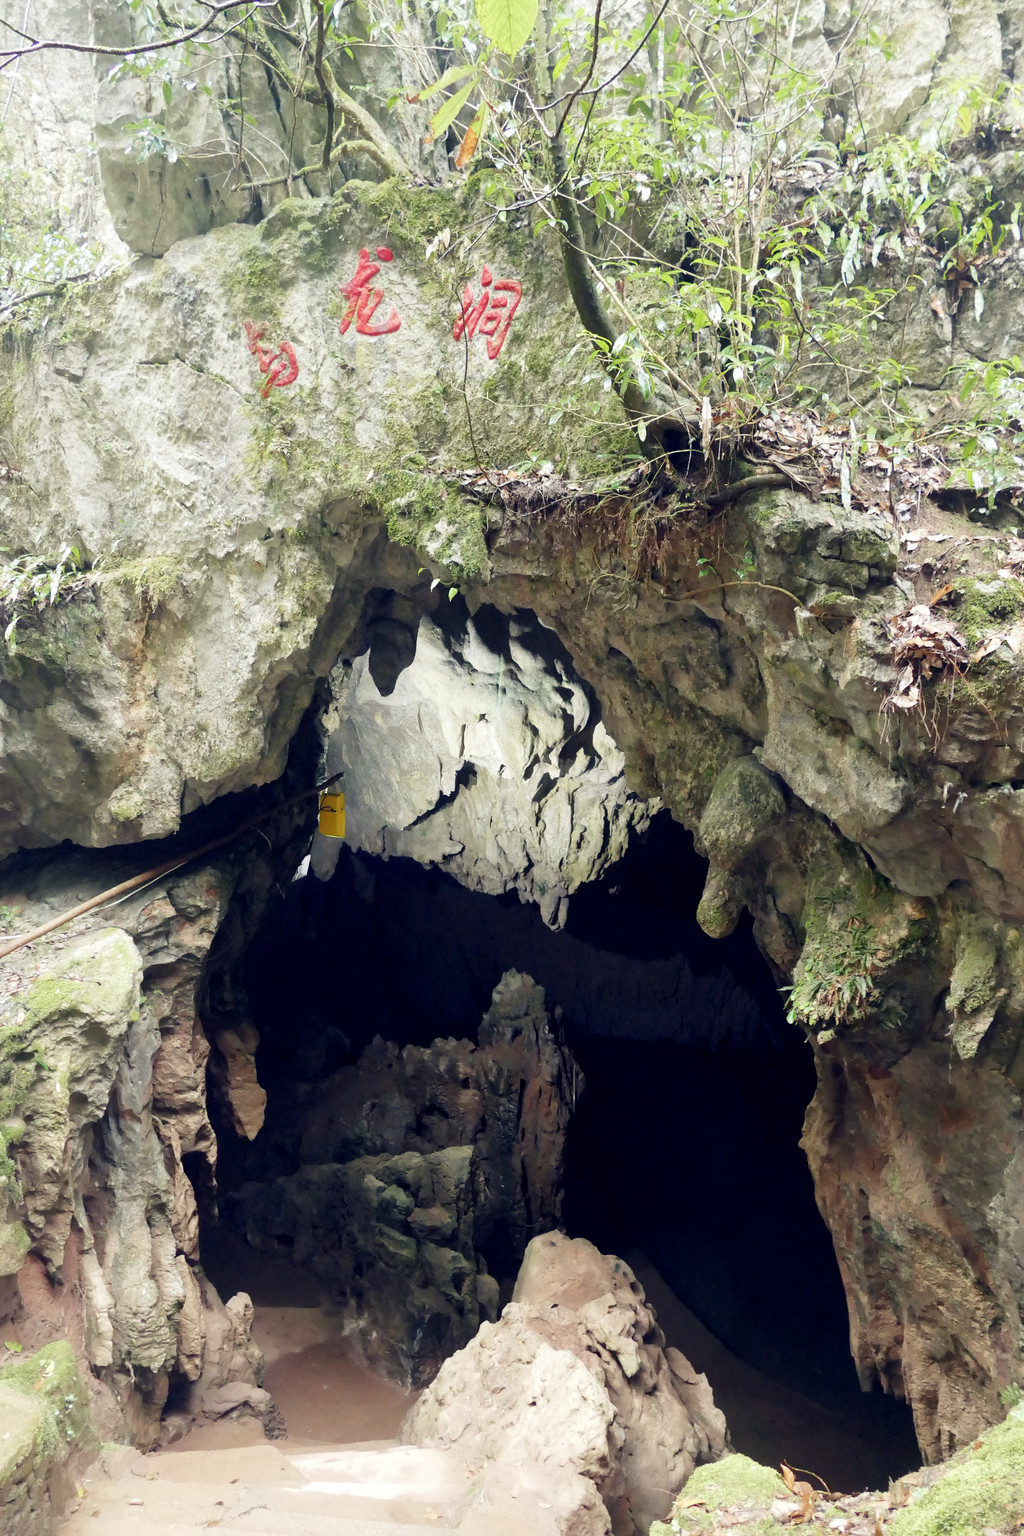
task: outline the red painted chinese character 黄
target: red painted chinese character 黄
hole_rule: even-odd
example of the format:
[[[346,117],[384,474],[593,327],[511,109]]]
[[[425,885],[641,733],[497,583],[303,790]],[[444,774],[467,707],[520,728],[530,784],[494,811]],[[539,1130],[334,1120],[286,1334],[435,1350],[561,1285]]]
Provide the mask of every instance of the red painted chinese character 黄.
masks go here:
[[[397,310],[393,305],[388,319],[383,325],[373,326],[371,321],[384,295],[382,289],[373,289],[370,284],[380,271],[380,262],[389,262],[394,258],[391,249],[381,246],[376,248],[377,261],[372,261],[366,248],[361,249],[355,275],[348,283],[340,286],[340,293],[349,299],[347,310],[339,325],[339,331],[344,336],[355,318],[357,335],[380,336],[398,331],[402,322]]]
[[[261,372],[266,376],[260,390],[261,396],[268,399],[271,388],[289,386],[297,379],[299,371],[294,345],[287,341],[283,342],[276,348],[263,346],[270,327],[265,322],[258,324],[246,319],[244,326],[250,352],[256,357]]]
[[[480,335],[487,338],[487,354],[490,361],[496,359],[502,348],[522,296],[522,285],[514,280],[503,280],[495,283],[490,268],[485,264],[482,270],[480,297],[475,301],[471,287],[467,284],[462,299],[462,313],[453,326],[453,338],[460,341],[465,333],[469,339],[479,330]]]

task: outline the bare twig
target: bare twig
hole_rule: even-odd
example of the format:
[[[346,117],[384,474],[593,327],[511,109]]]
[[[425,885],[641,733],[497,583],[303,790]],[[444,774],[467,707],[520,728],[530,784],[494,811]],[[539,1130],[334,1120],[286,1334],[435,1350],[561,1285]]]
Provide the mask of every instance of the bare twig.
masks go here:
[[[573,93],[569,95],[564,111],[558,123],[557,132],[561,133],[574,103],[589,85],[595,70],[599,49],[601,16],[603,0],[596,0],[593,28],[592,48],[589,66],[582,82]]]
[[[0,24],[25,41],[26,47],[0,49],[0,71],[17,60],[43,51],[56,50],[111,57],[128,58],[177,47],[200,36],[211,29],[213,20],[239,7],[239,0],[223,0],[223,3],[210,6],[211,15],[193,28],[169,38],[151,43],[119,48],[96,44],[78,43],[57,39],[37,39],[0,18]],[[250,9],[225,31],[218,32],[218,36],[223,37],[243,26],[260,10],[270,8],[277,0],[245,0]]]
[[[665,0],[662,4],[640,42],[621,67],[599,84],[586,90],[576,90],[545,104],[549,110],[553,110],[566,101],[578,96],[598,95],[623,74],[638,56],[661,21],[671,0]]]

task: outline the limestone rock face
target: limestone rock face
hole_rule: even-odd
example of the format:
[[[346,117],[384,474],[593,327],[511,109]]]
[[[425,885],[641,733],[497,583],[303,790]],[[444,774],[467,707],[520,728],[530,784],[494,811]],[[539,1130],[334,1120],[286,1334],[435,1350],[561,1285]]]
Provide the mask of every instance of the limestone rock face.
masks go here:
[[[121,929],[109,928],[68,943],[57,961],[39,974],[24,994],[17,994],[5,1011],[6,1034],[4,1056],[5,1086],[10,1105],[21,1117],[5,1135],[19,1148],[16,1174],[12,1164],[5,1193],[13,1204],[12,1216],[22,1208],[31,1243],[52,1264],[59,1264],[70,1230],[86,1155],[85,1132],[103,1116],[122,1060],[122,1049],[140,1018],[142,962],[132,939]]]
[[[332,703],[325,716],[328,772],[345,768],[349,810],[345,837],[352,846],[372,853],[411,857],[424,864],[438,864],[470,888],[496,895],[511,889],[537,903],[547,923],[561,927],[570,892],[599,876],[623,854],[631,832],[643,831],[657,805],[630,794],[625,783],[623,758],[602,723],[598,705],[576,673],[554,634],[525,615],[505,617],[488,608],[452,632],[427,619],[410,632],[404,669],[384,672],[379,629],[365,654],[331,672]],[[338,845],[317,837],[312,868],[323,877],[333,869]]]
[[[517,1262],[532,1234],[557,1226],[560,1215],[565,1133],[583,1079],[571,1056],[555,1037],[540,987],[513,971],[501,980],[479,1030],[479,1042],[441,1040],[426,1049],[374,1041],[355,1066],[337,1071],[305,1111],[299,1171],[266,1184],[249,1184],[241,1195],[246,1234],[251,1246],[288,1253],[296,1264],[310,1268],[345,1307],[368,1355],[390,1373],[420,1387],[434,1376],[442,1360],[470,1339],[480,1320],[495,1315],[499,1288],[486,1262]]]
[[[1016,1092],[999,1071],[970,1060],[949,1071],[950,1045],[935,1043],[884,1064],[875,1055],[848,1045],[827,1047],[819,1066],[819,1087],[807,1116],[803,1141],[814,1176],[819,1206],[833,1233],[849,1301],[852,1350],[863,1384],[879,1379],[913,1405],[919,1441],[927,1461],[939,1461],[968,1444],[1002,1413],[998,1396],[1020,1332],[1021,1302],[1017,1283],[1024,1270],[1024,1122]],[[984,1253],[997,1261],[989,1268],[978,1256]]]
[[[621,1260],[602,1255],[589,1242],[552,1233],[532,1239],[512,1299],[496,1324],[484,1324],[471,1344],[450,1359],[407,1417],[401,1432],[406,1443],[441,1446],[458,1444],[461,1452],[499,1465],[541,1467],[562,1485],[562,1531],[633,1536],[664,1516],[695,1465],[722,1457],[727,1445],[726,1424],[704,1379],[674,1350],[666,1357],[663,1336],[632,1272]],[[593,1489],[600,1493],[601,1507],[593,1502]]]
[[[0,650],[0,849],[135,844],[173,832],[191,809],[281,775],[292,738],[328,676],[335,694],[330,722],[358,789],[349,813],[364,845],[433,861],[483,890],[519,890],[557,923],[573,884],[604,869],[655,798],[701,838],[713,859],[700,917],[709,934],[727,934],[746,906],[779,981],[792,983],[823,1074],[806,1141],[849,1290],[859,1365],[912,1397],[922,1444],[932,1456],[999,1415],[999,1393],[1024,1374],[1019,1115],[1024,1069],[1020,942],[1024,905],[1024,662],[1008,641],[978,663],[936,732],[934,712],[893,717],[884,706],[896,679],[888,621],[931,593],[890,518],[791,492],[747,494],[722,515],[721,548],[748,552],[757,580],[695,592],[693,530],[669,520],[646,578],[604,512],[521,514],[499,488],[487,502],[465,493],[464,475],[550,456],[583,477],[625,437],[618,403],[591,380],[554,247],[525,220],[490,225],[480,261],[523,283],[524,300],[499,358],[454,347],[452,300],[425,251],[440,233],[476,219],[471,190],[356,181],[300,187],[269,214],[200,183],[233,149],[219,125],[211,159],[129,161],[126,124],[141,115],[140,83],[110,81],[77,54],[51,53],[25,60],[4,138],[14,165],[52,173],[52,201],[66,229],[91,231],[123,268],[77,292],[51,328],[27,328],[4,360],[11,401],[1,484],[4,546],[47,556],[76,541],[92,565],[76,599],[23,619],[17,651]],[[146,1403],[139,1438],[150,1433],[172,1370],[193,1371],[202,1330],[174,1323],[194,1313],[197,1212],[183,1157],[211,1167],[215,1150],[205,1107],[208,1038],[194,1011],[196,982],[228,899],[173,883],[117,921],[125,1008],[93,1019],[82,1001],[86,1032],[50,1069],[45,1008],[22,1035],[33,976],[15,968],[9,1041],[26,1043],[3,1082],[8,1208],[0,1232],[0,1270],[59,1265],[63,1233],[80,1239],[92,1361]],[[950,106],[940,87],[1020,74],[1024,13],[1020,0],[871,0],[863,19],[885,43],[859,54],[856,80],[833,79],[835,116],[855,108],[867,131],[925,124]],[[1024,335],[1024,296],[1016,254],[985,267],[983,315],[937,316],[947,262],[921,248],[897,335],[881,321],[876,355],[898,355],[912,387],[937,399],[954,368],[1012,357]],[[336,305],[363,248],[385,243],[394,257],[382,282],[403,323],[388,337],[341,336]],[[793,13],[792,60],[831,79],[852,14],[839,0],[815,0]],[[244,1013],[231,999],[215,1082],[250,1131],[261,1109]],[[296,347],[299,379],[263,398],[245,321]],[[125,8],[34,0],[39,31],[131,27]],[[409,1231],[372,1219],[416,1248],[459,1255],[430,1199]],[[1013,207],[1017,151],[984,167]],[[520,626],[526,613],[557,634],[561,649],[538,652]],[[255,82],[251,109],[274,157],[282,142]],[[976,535],[935,503],[926,512],[945,540]],[[571,393],[578,407],[555,427],[537,402]],[[447,1255],[426,1288],[465,1294]],[[44,1077],[55,1089],[32,1123],[20,1113]],[[954,1130],[965,1116],[988,1138],[983,1155]],[[200,138],[219,115],[201,101],[193,125]],[[310,125],[300,117],[279,123],[303,145]],[[941,1193],[923,1170],[942,1151]],[[950,1297],[950,1325],[935,1320],[935,1297]],[[18,26],[22,0],[0,0]]]
[[[256,1368],[237,1347],[222,1348],[217,1339],[231,1332],[223,1304],[198,1270],[198,1220],[195,1193],[182,1159],[194,1153],[212,1170],[217,1149],[206,1106],[206,1066],[210,1051],[195,1005],[201,971],[227,905],[234,878],[225,870],[208,866],[174,875],[116,909],[121,925],[52,935],[7,962],[0,1037],[0,1088],[4,1113],[6,1224],[0,1254],[21,1288],[0,1295],[0,1314],[16,1320],[32,1342],[46,1338],[53,1308],[47,1298],[63,1284],[62,1315],[80,1358],[102,1385],[106,1430],[153,1444],[172,1375],[220,1388],[233,1379],[257,1385]],[[121,876],[71,863],[15,873],[3,888],[28,928]]]

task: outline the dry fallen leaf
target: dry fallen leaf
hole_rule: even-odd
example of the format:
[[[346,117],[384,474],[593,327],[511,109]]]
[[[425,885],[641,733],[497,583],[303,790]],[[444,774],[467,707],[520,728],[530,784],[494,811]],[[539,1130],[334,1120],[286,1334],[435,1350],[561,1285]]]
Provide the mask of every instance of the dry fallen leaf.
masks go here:
[[[999,633],[988,637],[971,657],[971,665],[979,662],[1002,646],[1007,637]]]
[[[807,1482],[799,1481],[795,1483],[794,1491],[800,1501],[800,1507],[798,1513],[791,1517],[791,1523],[799,1523],[810,1519],[817,1499],[817,1491]]]

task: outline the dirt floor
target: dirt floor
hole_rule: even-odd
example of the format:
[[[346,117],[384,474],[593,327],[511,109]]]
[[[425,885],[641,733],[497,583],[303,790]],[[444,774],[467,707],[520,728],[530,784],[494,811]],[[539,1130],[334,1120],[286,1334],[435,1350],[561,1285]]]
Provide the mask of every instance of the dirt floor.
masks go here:
[[[353,1444],[394,1439],[416,1395],[375,1375],[360,1359],[339,1318],[327,1304],[314,1280],[286,1259],[257,1254],[239,1238],[223,1231],[204,1243],[204,1257],[223,1297],[247,1289],[255,1304],[254,1336],[266,1359],[265,1387],[272,1393],[288,1428],[282,1448]],[[776,1466],[782,1459],[823,1479],[835,1491],[852,1492],[887,1486],[892,1470],[892,1452],[869,1417],[832,1410],[773,1380],[728,1351],[674,1294],[645,1255],[637,1250],[626,1256],[654,1308],[667,1340],[708,1376],[718,1405],[725,1413],[734,1449],[764,1463]],[[263,1442],[262,1428],[253,1420],[202,1426],[175,1444],[171,1450],[225,1449]]]

